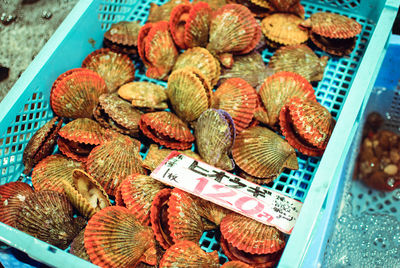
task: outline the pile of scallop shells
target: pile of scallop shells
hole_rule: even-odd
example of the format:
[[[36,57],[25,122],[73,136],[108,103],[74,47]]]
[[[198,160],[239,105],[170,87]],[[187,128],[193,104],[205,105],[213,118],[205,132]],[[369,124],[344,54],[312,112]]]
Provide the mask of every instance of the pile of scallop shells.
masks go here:
[[[86,57],[80,66],[60,74],[51,87],[50,101],[55,117],[43,126],[30,140],[23,154],[24,173],[31,176],[32,186],[21,182],[13,182],[0,186],[0,220],[31,235],[62,249],[69,247],[71,253],[103,267],[219,267],[220,263],[217,252],[205,253],[197,243],[205,230],[219,229],[222,252],[231,260],[222,267],[270,267],[278,262],[285,245],[285,236],[275,228],[259,223],[178,189],[172,189],[148,176],[173,149],[214,166],[237,174],[261,185],[271,182],[285,169],[298,169],[297,155],[322,156],[336,123],[327,109],[317,102],[312,84],[322,79],[329,56],[318,57],[306,43],[309,37],[317,47],[334,55],[344,55],[351,52],[362,27],[350,18],[330,13],[316,13],[304,21],[304,9],[298,0],[233,0],[229,4],[223,0],[191,3],[185,0],[172,0],[161,6],[151,5],[147,24],[141,25],[137,22],[121,22],[113,25],[104,35],[104,48],[96,50]],[[154,82],[134,81],[137,68],[145,68],[147,77],[167,81],[166,88]],[[276,50],[267,68],[260,53],[267,46]]]

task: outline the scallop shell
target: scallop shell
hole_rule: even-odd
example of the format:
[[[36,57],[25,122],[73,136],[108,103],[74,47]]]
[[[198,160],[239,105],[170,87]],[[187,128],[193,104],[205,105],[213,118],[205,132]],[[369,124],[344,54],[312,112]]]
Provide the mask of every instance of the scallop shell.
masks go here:
[[[326,56],[319,58],[308,46],[304,44],[296,45],[283,47],[279,48],[275,53],[270,59],[268,67],[274,70],[274,72],[287,71],[299,74],[311,82],[314,81],[318,81],[322,80],[325,68],[327,64],[329,58]]]
[[[148,22],[140,29],[138,37],[138,53],[142,61],[145,66],[151,66],[151,64],[146,57],[146,50],[145,52],[146,44],[148,39],[148,35],[151,29],[153,28],[154,24],[155,23],[150,23]]]
[[[299,0],[269,0],[272,8],[273,13],[278,13],[278,12],[295,14],[304,19],[305,11],[303,6],[301,5]]]
[[[166,94],[165,88],[159,85],[153,83],[147,82],[132,82],[124,85],[118,89],[118,95],[122,98],[131,102],[134,107],[143,108],[151,110],[158,109],[167,109],[168,107],[167,103],[168,98]]]
[[[148,17],[147,22],[152,23],[160,21],[169,21],[171,12],[174,7],[181,4],[187,4],[191,3],[187,0],[170,0],[164,4],[160,6],[159,6],[154,3],[150,3],[150,8]]]
[[[87,68],[94,71],[100,75],[104,80],[107,86],[109,94],[116,91],[120,86],[128,82],[133,81],[135,74],[135,68],[133,63],[129,57],[123,54],[118,53],[114,52],[109,49],[103,49],[103,48],[94,51],[86,57],[82,63],[82,68]]]
[[[212,11],[215,11],[221,7],[229,3],[225,0],[193,0],[193,2],[192,2],[194,5],[200,2],[204,2],[208,4]]]
[[[171,70],[175,63],[178,53],[172,38],[169,32],[168,22],[164,21],[160,21],[162,22],[155,23],[148,33],[147,37],[145,41],[145,56],[146,60],[150,63],[146,72],[146,76],[150,78],[159,79],[165,79]]]
[[[141,115],[141,112],[137,110],[129,103],[123,99],[119,98],[117,94],[101,95],[99,101],[98,111],[94,112],[94,117],[99,123],[105,127],[109,127],[118,132],[129,135],[133,136],[137,136],[139,129],[139,123]]]
[[[308,38],[308,31],[300,28],[299,25],[303,20],[297,16],[292,14],[279,13],[275,13],[266,17],[262,20],[261,25],[262,31],[267,38],[273,41],[283,45],[291,45],[304,43]]]
[[[248,264],[240,261],[229,261],[227,262],[220,267],[222,268],[251,268],[253,267]]]
[[[256,126],[244,130],[237,136],[232,151],[235,162],[242,170],[251,175],[259,178],[272,177],[276,177],[282,172],[284,168],[294,169],[298,169],[298,164],[296,154],[293,148],[275,132],[263,127]]]
[[[173,109],[179,118],[186,122],[191,122],[195,120],[210,106],[211,102],[210,98],[211,96],[211,87],[201,71],[191,68],[186,68],[172,72],[168,80],[167,93]]]
[[[70,201],[75,208],[80,212],[83,217],[89,218],[95,214],[98,211],[106,207],[107,206],[111,206],[111,203],[109,199],[107,194],[101,185],[91,176],[84,171],[76,168],[73,172],[73,183],[71,184],[68,182],[64,183],[64,189],[67,196]]]
[[[215,268],[219,267],[219,260],[217,251],[207,253],[202,250],[198,244],[190,241],[181,241],[168,248],[160,262],[160,268],[167,267],[173,267],[177,268],[182,267],[215,267]]]
[[[347,55],[351,53],[355,47],[357,37],[345,39],[338,39],[328,38],[312,33],[311,32],[310,38],[313,43],[319,48],[324,51],[336,56],[343,56]]]
[[[257,29],[257,23],[250,11],[244,6],[236,4],[228,4],[217,10],[213,15],[211,20],[209,36],[209,44],[207,45],[207,49],[214,53],[233,52],[240,52],[246,49],[253,42]]]
[[[79,234],[75,237],[71,244],[70,251],[70,253],[78,257],[90,262],[90,259],[86,251],[84,244],[84,235],[85,229],[82,229]]]
[[[143,133],[148,137],[158,143],[172,149],[188,149],[191,147],[191,143],[194,141],[194,137],[187,125],[175,115],[173,113],[165,111],[149,113],[142,115],[140,123],[140,127]]]
[[[66,249],[75,236],[76,237],[80,231],[84,227],[84,223],[81,218],[73,219],[73,209],[66,196],[57,192],[51,191],[38,191],[40,192],[35,192],[26,197],[25,201],[21,205],[18,215],[16,226],[18,229],[46,242],[62,249]]]
[[[40,161],[52,153],[56,142],[56,137],[60,128],[62,127],[63,120],[57,117],[54,117],[40,128],[31,138],[25,148],[23,154],[23,161],[25,168],[23,172],[24,174],[28,175],[33,167]]]
[[[131,175],[122,181],[120,188],[121,193],[123,201],[126,206],[141,224],[146,225],[150,225],[150,212],[151,204],[157,193],[165,187],[165,185],[155,180],[151,177],[144,175],[136,174],[138,175]]]
[[[255,29],[252,41],[251,41],[247,47],[239,52],[237,53],[240,54],[247,54],[253,51],[259,43],[261,40],[262,32],[260,24],[256,21]]]
[[[73,72],[68,75],[60,74],[61,80],[56,80],[52,88],[50,96],[50,103],[53,110],[58,116],[73,118],[91,118],[94,109],[98,103],[98,99],[101,94],[107,93],[107,87],[104,81],[100,75],[93,71],[87,69],[85,70],[78,70]]]
[[[188,16],[185,27],[184,38],[185,45],[189,48],[198,47],[206,47],[208,42],[209,34],[209,28],[211,17],[212,11],[208,4],[203,2],[198,2],[200,3],[193,4]]]
[[[143,162],[143,167],[151,171],[153,171],[156,167],[160,165],[165,158],[174,150],[170,149],[165,149],[167,148],[159,149],[157,144],[151,144],[149,147],[146,157]],[[181,151],[177,151],[181,153],[198,160],[202,160],[200,156],[192,151],[191,150],[187,150]]]
[[[210,85],[214,86],[218,81],[220,73],[219,62],[214,57],[207,49],[199,47],[195,47],[187,50],[179,56],[174,66],[173,71],[180,69],[185,69],[183,68],[190,67],[197,68],[207,78]]]
[[[270,4],[270,0],[250,0],[250,2],[258,6],[259,7],[264,8],[269,10],[273,10],[273,7],[271,3]]]
[[[87,253],[93,263],[102,267],[132,267],[141,261],[154,265],[156,264],[156,254],[155,243],[151,228],[140,224],[129,210],[123,207],[117,206],[111,206],[103,209],[96,213],[89,221],[86,227],[84,235],[84,242]]]
[[[254,88],[253,88],[244,80],[240,78],[231,78],[224,81],[217,89],[213,94],[212,99],[212,107],[217,109],[221,109],[229,113],[233,120],[234,121],[236,130],[239,132],[248,127],[254,115],[255,110],[258,96]]]
[[[270,177],[262,178],[255,177],[247,173],[242,170],[238,169],[236,172],[236,175],[248,181],[261,185],[269,184],[271,182],[275,179],[275,176]]]
[[[74,169],[83,169],[83,164],[77,161],[68,158],[62,155],[56,154],[58,155],[51,155],[47,157],[41,161],[34,167],[31,178],[33,187],[35,188],[35,191],[47,190],[51,190],[63,193],[65,192],[63,186],[63,181],[66,181],[72,184],[73,180],[72,173]]]
[[[253,254],[267,254],[276,252],[284,248],[285,244],[284,234],[274,227],[263,224],[249,218],[236,213],[231,213],[223,218],[220,226],[221,234],[224,238],[229,243],[234,247],[240,250]]]
[[[229,154],[235,138],[235,130],[233,122],[229,115],[224,110],[208,109],[198,118],[195,129],[196,143],[198,151],[203,160],[209,164],[226,170],[231,170],[234,168],[234,164],[227,154]]]
[[[114,196],[119,185],[126,176],[136,173],[143,173],[142,160],[139,152],[141,143],[139,141],[119,134],[118,136],[115,136],[109,140],[94,148],[89,155],[86,164],[86,168],[89,174],[93,176],[103,187],[108,194]]]
[[[260,96],[268,115],[269,121],[265,123],[274,128],[277,125],[279,117],[279,113],[282,108],[289,98],[297,96],[300,97],[315,100],[314,90],[310,83],[303,77],[301,75],[289,72],[279,72],[267,78],[262,85],[259,91]]]
[[[137,46],[137,43],[139,31],[142,26],[141,26],[139,22],[135,21],[120,21],[120,22],[112,24],[109,30],[105,32],[104,37],[106,39],[110,41],[119,45],[128,46]]]
[[[221,78],[222,82],[229,78],[241,78],[248,82],[254,89],[264,81],[266,77],[272,74],[266,67],[261,55],[257,52],[253,52],[249,54],[241,56],[234,56],[234,62],[232,68],[223,70],[220,78]]]
[[[359,23],[354,20],[343,15],[333,13],[323,12],[318,12],[311,14],[310,18],[303,22],[300,26],[307,27],[311,27],[312,32],[321,36],[329,38],[338,38],[343,39],[352,38],[361,33],[362,27]]]
[[[32,188],[26,183],[17,181],[15,182],[11,182],[0,185],[0,206],[9,198],[17,194],[24,194],[33,192]]]
[[[173,245],[173,240],[170,234],[169,226],[168,221],[168,211],[169,203],[168,201],[171,194],[172,189],[168,188],[164,188],[157,193],[153,200],[151,204],[150,215],[150,220],[152,229],[154,233],[156,239],[164,249],[166,249]]]
[[[189,16],[189,13],[192,8],[192,4],[182,4],[175,6],[172,10],[170,15],[169,24],[170,32],[176,45],[180,48],[182,49],[186,49],[187,47],[185,44],[184,35],[185,37],[185,28],[186,22]]]

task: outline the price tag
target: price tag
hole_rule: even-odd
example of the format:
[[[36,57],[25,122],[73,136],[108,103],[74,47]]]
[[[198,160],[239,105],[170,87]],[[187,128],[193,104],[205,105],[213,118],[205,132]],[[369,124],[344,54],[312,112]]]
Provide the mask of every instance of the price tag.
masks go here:
[[[302,203],[294,199],[285,196],[273,190],[265,188],[241,178],[237,176],[177,152],[173,151],[151,174],[150,176],[164,183],[195,195],[219,205],[265,224],[274,226],[284,233],[290,234],[299,215]]]

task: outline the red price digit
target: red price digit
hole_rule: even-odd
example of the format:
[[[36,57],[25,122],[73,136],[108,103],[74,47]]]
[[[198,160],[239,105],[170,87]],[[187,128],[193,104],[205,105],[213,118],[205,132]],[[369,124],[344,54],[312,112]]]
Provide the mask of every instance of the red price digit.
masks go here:
[[[235,206],[244,213],[251,215],[253,215],[259,213],[264,210],[264,205],[257,200],[257,199],[250,197],[245,196],[240,198],[235,202]],[[254,201],[256,202],[255,207],[250,209],[245,209],[243,208],[246,203],[250,202],[254,202]]]
[[[194,193],[198,195],[202,195],[201,194],[203,191],[206,185],[208,184],[209,180],[204,177],[201,177],[196,179],[199,180],[199,181],[194,190]]]
[[[212,198],[221,202],[227,203],[230,205],[232,205],[233,204],[221,198],[227,198],[232,197],[236,195],[236,192],[233,190],[223,185],[219,185],[215,184],[215,185],[211,186],[218,191],[221,189],[225,189],[229,191],[227,191],[218,193],[210,193],[204,194],[204,196]]]

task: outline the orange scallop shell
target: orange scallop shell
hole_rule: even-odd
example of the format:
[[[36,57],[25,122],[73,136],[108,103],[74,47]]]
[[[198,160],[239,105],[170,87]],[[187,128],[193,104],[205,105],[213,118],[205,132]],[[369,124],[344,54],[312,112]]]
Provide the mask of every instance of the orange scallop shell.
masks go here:
[[[87,158],[86,167],[88,173],[94,177],[101,184],[108,194],[114,196],[117,188],[126,176],[136,173],[143,173],[142,160],[139,152],[141,144],[138,140],[119,134],[118,134],[93,149]]]
[[[294,169],[298,169],[298,163],[295,151],[289,144],[277,134],[265,127],[256,126],[244,130],[237,136],[232,150],[232,154],[236,164],[245,172],[253,176],[261,178],[270,177],[276,177],[282,172],[284,168]]]
[[[53,85],[50,96],[50,103],[53,110],[57,115],[62,117],[77,118],[83,117],[84,118],[91,118],[94,109],[98,103],[98,99],[101,94],[107,93],[107,88],[106,84],[101,76],[95,72],[87,69],[85,70],[79,69],[72,72],[66,72],[70,74],[61,74],[59,79],[56,80]]]
[[[142,261],[152,265],[156,265],[156,254],[155,243],[151,228],[140,224],[135,217],[128,209],[118,206],[111,206],[103,209],[96,213],[89,221],[86,227],[84,235],[84,242],[87,253],[93,263],[102,267],[132,267]]]
[[[72,184],[73,180],[72,173],[74,169],[83,169],[83,163],[68,158],[62,155],[58,154],[56,155],[51,155],[47,157],[41,161],[34,167],[31,178],[33,187],[34,187],[35,191],[47,190],[51,190],[56,191],[61,193],[65,193],[63,185],[63,180],[67,181]]]
[[[175,6],[172,10],[170,14],[169,24],[170,32],[176,45],[180,48],[182,49],[186,49],[187,47],[185,44],[184,35],[185,37],[185,28],[186,22],[189,16],[189,13],[192,8],[192,4],[182,4]]]
[[[266,110],[269,119],[266,123],[270,126],[274,128],[278,124],[279,114],[280,111],[285,104],[289,98],[297,96],[314,100],[316,99],[313,87],[305,78],[298,74],[289,72],[279,72],[265,79],[259,91],[259,94]]]
[[[250,266],[250,265],[240,261],[229,261],[227,262],[220,267],[223,268],[252,268],[252,266]]]
[[[203,2],[197,2],[199,3],[193,4],[188,16],[185,27],[184,37],[184,41],[186,45],[186,47],[190,48],[197,47],[206,47],[208,42],[209,32],[209,28],[211,16],[212,11],[208,4]]]
[[[153,28],[154,24],[154,23],[147,22],[140,30],[138,36],[138,54],[145,66],[151,66],[151,62],[148,61],[146,57],[146,51],[145,51],[147,40],[148,42],[148,35],[151,29]]]
[[[193,0],[193,2],[192,2],[194,5],[200,2],[203,2],[208,4],[212,11],[215,11],[221,7],[229,3],[225,0]]]
[[[155,180],[152,177],[144,175],[137,174],[131,175],[122,181],[120,188],[122,199],[125,205],[142,225],[149,225],[150,221],[150,212],[151,204],[157,193],[165,187],[165,185]]]
[[[148,17],[147,22],[149,23],[153,23],[161,21],[169,21],[171,12],[174,7],[181,4],[189,4],[191,3],[187,0],[171,0],[160,6],[154,3],[150,3],[150,8]]]
[[[133,63],[131,59],[126,55],[114,52],[109,49],[104,49],[102,48],[94,51],[86,57],[82,63],[82,67],[92,70],[99,74],[104,80],[107,86],[109,94],[116,91],[120,86],[128,82],[133,81],[135,73],[135,68]]]
[[[244,80],[240,78],[231,78],[224,81],[217,89],[212,96],[212,107],[218,109],[222,109],[229,113],[233,120],[235,124],[236,130],[239,132],[248,127],[254,115],[255,110],[258,96],[254,88]]]
[[[219,260],[217,250],[209,253],[204,252],[197,243],[189,241],[181,241],[168,248],[160,262],[160,268],[172,267],[176,268],[193,267],[206,267],[215,268],[219,267]]]

